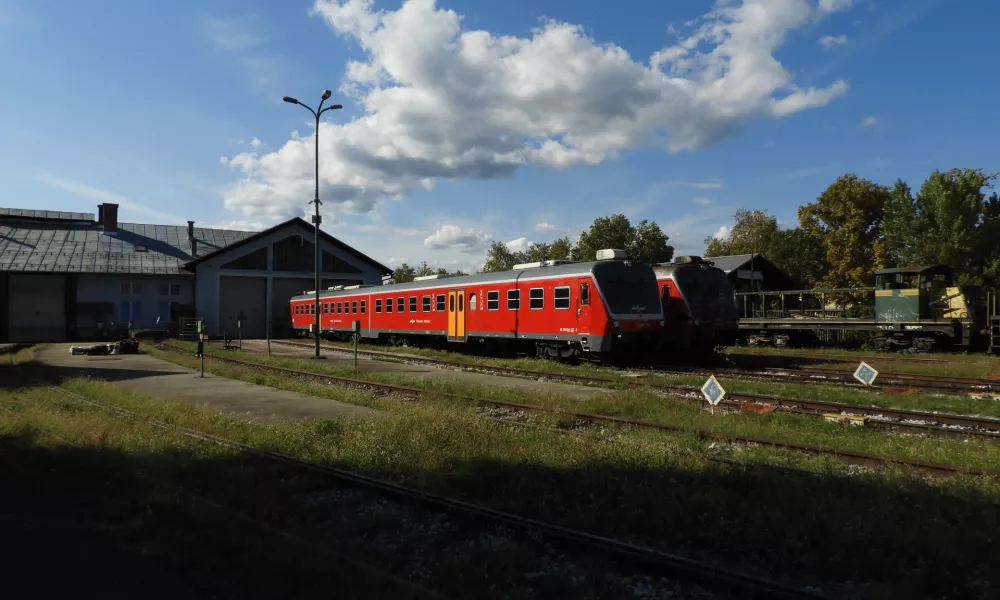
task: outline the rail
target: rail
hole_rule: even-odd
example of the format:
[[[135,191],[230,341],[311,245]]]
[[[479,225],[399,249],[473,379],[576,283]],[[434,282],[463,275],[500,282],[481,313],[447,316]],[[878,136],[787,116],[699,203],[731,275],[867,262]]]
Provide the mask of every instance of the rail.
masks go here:
[[[894,464],[918,469],[935,474],[962,474],[1000,476],[1000,472],[969,468],[891,456],[884,456],[806,444],[671,425],[663,423],[578,412],[537,405],[529,405],[488,398],[474,398],[416,388],[298,370],[210,354],[205,355],[212,359],[251,369],[275,372],[299,379],[333,382],[411,397],[446,397],[493,407],[539,413],[554,414],[587,422],[689,434],[705,439],[755,444],[809,453],[835,456],[855,464],[878,465]],[[871,408],[872,416],[880,415],[883,419],[881,423],[870,425],[875,428],[892,427],[917,433],[926,433],[937,431],[942,435],[975,436],[996,439],[1000,424],[997,420],[890,409]],[[766,401],[776,409],[825,418],[829,415],[809,407],[837,408],[846,407],[861,414],[866,408],[852,405],[796,400],[749,394],[728,394],[732,399],[723,401],[721,406],[742,410],[744,406],[759,406]],[[636,384],[700,403],[705,402],[697,388]],[[595,380],[592,378],[520,371],[538,376],[567,380]],[[180,354],[193,355],[192,350],[161,343],[160,347]],[[976,429],[955,430],[959,422],[975,425]],[[926,425],[932,418],[940,418],[938,427]],[[959,421],[946,422],[949,417]],[[507,372],[520,370],[503,368]],[[890,423],[885,420],[899,418]]]

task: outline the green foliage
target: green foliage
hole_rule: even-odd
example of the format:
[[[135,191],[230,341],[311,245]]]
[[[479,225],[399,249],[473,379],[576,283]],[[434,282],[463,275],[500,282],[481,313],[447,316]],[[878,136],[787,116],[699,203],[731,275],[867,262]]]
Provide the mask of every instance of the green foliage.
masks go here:
[[[441,275],[446,275],[450,273],[444,268],[431,268],[425,260],[419,266],[415,268],[410,266],[406,263],[402,263],[398,268],[394,270],[392,278],[395,283],[406,283],[411,282],[417,277],[427,276],[436,274]],[[465,275],[467,274],[458,269],[453,275]]]
[[[630,257],[639,262],[650,264],[670,261],[673,257],[673,247],[668,244],[669,238],[655,222],[644,220],[634,227],[624,214],[616,214],[609,217],[596,218],[589,230],[581,233],[579,242],[572,254],[574,260],[589,261],[596,260],[597,250],[611,248],[625,249]]]
[[[799,228],[785,230],[780,230],[775,233],[765,251],[765,257],[790,277],[797,288],[811,288],[816,286],[818,282],[822,280],[825,274],[824,248],[818,239],[804,230]]]
[[[831,287],[848,287],[867,286],[873,284],[873,272],[887,264],[886,244],[881,229],[883,211],[892,194],[888,188],[848,173],[840,177],[821,194],[815,202],[799,208],[798,214],[802,230],[819,241],[825,251],[824,261],[827,267],[822,284]]]
[[[777,219],[764,210],[750,210],[741,208],[737,210],[734,216],[734,224],[726,238],[721,239],[713,237],[706,238],[705,242],[707,246],[705,254],[707,257],[736,255],[756,253],[765,253],[775,237],[779,232]]]
[[[572,249],[572,245],[568,237],[564,237],[549,243],[532,243],[525,251],[512,252],[503,242],[493,241],[487,253],[487,259],[482,272],[496,272],[512,269],[515,264],[548,260],[564,260],[569,258]]]
[[[958,282],[972,284],[995,283],[1000,272],[1000,254],[998,241],[1000,234],[1000,200],[995,193],[988,198],[983,190],[990,188],[997,174],[985,174],[982,169],[951,169],[946,172],[934,171],[923,184],[914,199],[909,188],[901,181],[897,182],[886,208],[883,228],[892,257],[901,265],[948,264],[954,268]]]

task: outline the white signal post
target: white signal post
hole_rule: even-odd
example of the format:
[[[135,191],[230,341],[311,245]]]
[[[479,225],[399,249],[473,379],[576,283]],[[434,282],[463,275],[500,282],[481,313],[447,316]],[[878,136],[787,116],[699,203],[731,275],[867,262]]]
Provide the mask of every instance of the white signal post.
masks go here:
[[[726,394],[725,390],[717,380],[713,374],[701,388],[702,394],[711,405],[713,414],[715,406],[722,401]]]
[[[867,387],[871,387],[879,373],[878,371],[863,361],[862,361],[852,376]]]

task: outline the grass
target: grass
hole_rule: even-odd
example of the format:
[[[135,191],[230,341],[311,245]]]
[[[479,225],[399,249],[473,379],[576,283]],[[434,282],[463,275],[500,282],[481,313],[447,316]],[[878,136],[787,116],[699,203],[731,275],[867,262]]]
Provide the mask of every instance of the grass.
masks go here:
[[[692,437],[619,432],[612,442],[515,427],[485,419],[459,402],[394,402],[372,394],[286,380],[288,386],[387,409],[388,417],[372,421],[251,421],[201,408],[124,392],[111,384],[79,379],[62,382],[66,388],[158,418],[267,448],[599,533],[628,539],[673,552],[820,587],[836,596],[851,592],[867,598],[990,597],[1000,588],[1000,570],[992,539],[1000,520],[1000,482],[964,477],[928,481],[898,470],[874,471],[847,468],[837,462],[748,447],[713,447]],[[89,449],[86,469],[71,461],[58,470],[59,479],[87,480],[68,490],[71,501],[100,499],[101,514],[122,521],[130,537],[159,557],[218,566],[222,582],[252,561],[279,557],[293,567],[310,553],[269,546],[243,525],[213,529],[171,490],[177,485],[330,547],[389,566],[409,578],[438,585],[458,597],[634,597],[608,564],[571,565],[539,544],[528,545],[496,532],[458,540],[455,523],[412,525],[419,517],[395,507],[345,496],[336,485],[244,459],[224,449],[198,444],[56,398],[37,398],[38,390],[0,392],[0,435],[22,441],[43,457],[32,462],[15,453],[3,468],[24,464],[23,479],[51,477],[48,467],[63,453]],[[246,586],[267,590],[266,570],[250,570]],[[741,457],[741,464],[720,464],[706,458],[719,451]],[[167,482],[140,487],[136,469]],[[634,396],[634,411],[655,409],[650,400]],[[777,460],[812,472],[803,474],[771,466]],[[418,542],[439,529],[446,533],[423,548]],[[237,374],[237,369],[206,361],[206,368]],[[295,585],[315,584],[318,574],[295,578]],[[334,575],[332,585],[348,585]],[[12,490],[42,489],[15,485]],[[108,494],[105,482],[116,481]]]
[[[918,374],[960,377],[983,378],[1000,376],[1000,356],[983,353],[940,353],[921,355],[911,360],[880,360],[879,353],[838,349],[803,349],[758,347],[750,348],[728,348],[723,355],[738,362],[753,364],[765,364],[777,366],[798,366],[852,371],[862,359],[883,373]],[[921,361],[920,357],[945,361],[943,362]],[[886,354],[885,358],[900,358],[895,354]],[[829,361],[820,357],[830,355]]]
[[[451,382],[380,374],[358,373],[316,361],[272,358],[246,353],[239,358],[253,363],[286,367],[322,374],[338,375],[413,387],[471,398],[488,398],[604,415],[646,420],[680,427],[817,445],[836,449],[1000,471],[1000,444],[978,439],[963,441],[953,439],[889,434],[878,430],[848,426],[793,414],[776,412],[765,415],[732,413],[711,414],[697,406],[638,390],[617,390],[603,396],[587,399],[570,398],[559,394],[541,394],[499,387],[465,386]],[[320,383],[297,380],[231,365],[206,361],[206,369],[221,375],[307,394],[371,406],[371,400],[358,400],[360,392]],[[152,351],[156,356],[195,368],[197,359],[164,352]],[[773,451],[759,448],[744,449],[740,457],[751,459],[759,452],[764,460],[773,460]],[[467,411],[474,410],[475,403],[449,400],[444,405]],[[559,425],[559,417],[532,417],[537,422],[544,425]],[[399,401],[380,399],[376,407],[393,411]],[[707,445],[693,436],[686,436],[691,438],[690,450],[700,451]],[[653,438],[678,437],[673,433],[647,432]]]

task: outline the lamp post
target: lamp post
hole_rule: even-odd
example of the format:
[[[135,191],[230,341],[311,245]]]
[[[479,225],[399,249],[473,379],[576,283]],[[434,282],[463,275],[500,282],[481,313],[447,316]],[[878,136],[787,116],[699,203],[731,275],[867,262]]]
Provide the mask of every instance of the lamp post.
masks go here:
[[[319,129],[320,117],[324,112],[343,108],[342,104],[333,104],[323,109],[323,103],[330,98],[331,94],[330,90],[324,90],[317,111],[294,98],[285,96],[282,101],[302,106],[308,110],[315,117],[315,194],[312,202],[315,206],[315,213],[312,218],[314,225],[314,249],[315,255],[314,259],[315,279],[315,320],[314,327],[315,351],[315,358],[321,358],[320,349],[321,318],[320,301],[320,290],[321,286],[320,275],[321,265],[320,260],[321,256],[319,238],[320,225],[322,220],[319,209],[321,202],[319,198]]]

